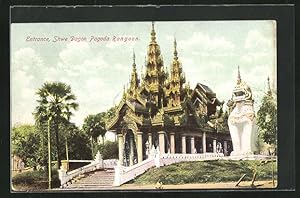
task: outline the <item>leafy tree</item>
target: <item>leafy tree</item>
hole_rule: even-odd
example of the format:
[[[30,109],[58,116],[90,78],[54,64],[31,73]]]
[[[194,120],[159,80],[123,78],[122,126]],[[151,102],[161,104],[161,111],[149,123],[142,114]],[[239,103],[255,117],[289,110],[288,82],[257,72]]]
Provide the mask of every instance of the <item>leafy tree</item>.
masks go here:
[[[31,125],[17,125],[13,127],[11,139],[12,139],[12,153],[15,155],[19,156],[24,162],[27,166],[29,166],[33,167],[37,166],[39,160],[38,157],[39,137],[36,132],[36,130],[35,126]]]
[[[64,124],[69,120],[73,110],[77,110],[78,105],[75,101],[76,97],[72,92],[70,86],[60,82],[45,82],[42,86],[37,92],[39,98],[37,101],[38,105],[35,110],[34,114],[36,121],[38,125],[42,125],[50,119],[51,120],[50,124],[54,129],[56,145],[57,157],[58,164],[57,162],[58,170],[61,164],[59,136],[59,128],[60,124]]]
[[[111,122],[110,121],[111,119],[114,118],[115,114],[116,116],[116,112],[117,106],[113,106],[115,107],[112,107],[106,111],[105,116],[105,123]]]
[[[97,151],[98,149],[101,154],[104,160],[105,159],[117,159],[118,157],[118,143],[116,142],[106,141],[105,143],[97,146]]]
[[[260,134],[264,142],[270,145],[275,147],[276,150],[277,144],[277,103],[275,99],[270,92],[265,96],[263,97],[261,106],[257,114],[258,120],[257,118],[257,123],[260,129]]]
[[[64,132],[65,138],[64,136],[65,140],[63,147],[67,148],[63,154],[67,155],[68,152],[69,159],[82,159],[80,160],[92,159],[89,143],[89,136],[86,134],[81,130],[73,123],[69,123],[68,125],[64,126],[60,129]]]
[[[102,136],[102,140],[104,140],[105,132],[106,134],[105,123],[105,114],[106,113],[102,112],[95,115],[89,115],[84,119],[83,130],[91,139],[92,156],[93,155],[94,157],[94,143],[98,136],[100,135]]]

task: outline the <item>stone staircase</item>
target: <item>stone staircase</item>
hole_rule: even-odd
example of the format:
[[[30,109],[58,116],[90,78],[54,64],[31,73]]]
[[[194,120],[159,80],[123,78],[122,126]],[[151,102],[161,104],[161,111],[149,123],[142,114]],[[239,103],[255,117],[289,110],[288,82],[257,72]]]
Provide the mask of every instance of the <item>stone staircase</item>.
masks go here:
[[[66,190],[100,190],[111,189],[116,188],[111,185],[113,185],[114,177],[114,170],[112,169],[107,169],[105,170],[99,170],[87,173],[88,174],[80,175],[75,178],[70,182],[68,182],[68,185],[63,189]]]

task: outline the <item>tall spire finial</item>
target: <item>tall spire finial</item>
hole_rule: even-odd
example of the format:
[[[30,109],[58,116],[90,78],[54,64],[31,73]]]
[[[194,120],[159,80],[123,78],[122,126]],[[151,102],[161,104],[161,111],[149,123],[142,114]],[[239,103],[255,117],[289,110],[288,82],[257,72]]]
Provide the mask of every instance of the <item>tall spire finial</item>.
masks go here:
[[[270,84],[270,80],[268,75],[267,82],[268,86],[267,84],[268,88],[267,94],[269,95],[272,95]]]
[[[154,36],[156,35],[154,27],[154,21],[152,21],[152,25],[151,38],[152,41],[155,41],[156,37]]]
[[[135,67],[136,66],[135,61],[135,52],[133,47],[133,66]]]
[[[123,94],[122,98],[125,99],[126,99],[126,88],[124,83],[123,90]]]
[[[174,39],[174,57],[177,61],[178,57],[176,56],[178,55],[177,50],[177,44],[175,36]]]
[[[141,79],[143,79],[144,78],[143,73],[143,63],[141,66]]]
[[[239,66],[238,67],[238,71],[237,84],[240,84],[241,82],[241,78]]]

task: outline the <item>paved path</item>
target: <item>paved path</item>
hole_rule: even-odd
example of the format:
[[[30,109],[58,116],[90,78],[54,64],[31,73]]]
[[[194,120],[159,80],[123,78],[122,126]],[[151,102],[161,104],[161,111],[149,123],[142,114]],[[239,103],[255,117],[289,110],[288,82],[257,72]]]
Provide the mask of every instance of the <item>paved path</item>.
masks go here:
[[[195,189],[193,190],[201,189],[199,190],[208,189],[218,189],[225,190],[227,189],[232,190],[247,189],[252,190],[250,189],[262,188],[269,189],[276,188],[277,182],[276,180],[275,182],[275,186],[273,187],[272,181],[257,181],[254,183],[256,187],[251,187],[251,182],[249,181],[245,181],[240,183],[238,187],[235,187],[236,182],[232,182],[210,183],[203,183],[191,184],[169,185],[162,185],[162,189],[157,188],[160,186],[156,185],[143,185],[129,184],[125,184],[119,187],[113,187],[109,186],[105,187],[87,186],[85,189],[82,185],[80,188],[74,188],[56,189],[59,190],[73,190],[77,191],[84,190],[91,190],[95,191],[104,190],[118,190],[116,191],[125,190],[168,190]]]
[[[232,182],[212,183],[204,183],[190,184],[170,185],[162,185],[163,190],[164,189],[177,189],[175,190],[184,189],[237,189],[244,188],[251,189],[251,182],[249,181],[244,181],[246,182],[241,182],[238,187],[235,187],[236,182]],[[129,184],[125,184],[121,186],[117,189],[124,189],[122,190],[131,189],[158,189],[158,185],[141,185]],[[275,182],[275,187],[273,187],[272,182],[273,181],[258,181],[254,182],[255,187],[253,188],[275,188],[277,184],[277,182]]]

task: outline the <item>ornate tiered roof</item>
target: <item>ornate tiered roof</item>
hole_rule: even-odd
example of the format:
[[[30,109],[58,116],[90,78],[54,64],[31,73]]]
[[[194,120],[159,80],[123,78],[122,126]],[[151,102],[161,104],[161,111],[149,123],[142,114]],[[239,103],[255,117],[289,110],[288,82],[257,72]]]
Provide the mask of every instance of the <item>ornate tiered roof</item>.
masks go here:
[[[178,56],[177,42],[174,38],[174,54],[169,73],[165,68],[159,45],[156,40],[156,34],[153,22],[152,24],[151,39],[148,48],[147,56],[145,62],[145,72],[141,76],[141,81],[140,81],[136,70],[135,55],[133,51],[133,60],[130,84],[129,88],[124,90],[123,96],[117,108],[116,116],[107,125],[107,130],[118,130],[125,124],[130,122],[137,127],[146,129],[150,127],[169,127],[183,129],[186,127],[211,132],[218,130],[221,132],[228,132],[227,125],[221,127],[220,123],[226,122],[222,109],[223,102],[221,102],[216,98],[216,94],[206,85],[198,83],[194,90],[190,89],[189,83],[186,84],[186,79],[183,68]]]

